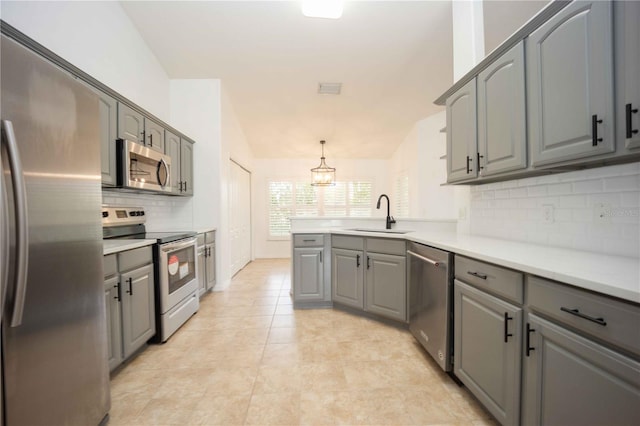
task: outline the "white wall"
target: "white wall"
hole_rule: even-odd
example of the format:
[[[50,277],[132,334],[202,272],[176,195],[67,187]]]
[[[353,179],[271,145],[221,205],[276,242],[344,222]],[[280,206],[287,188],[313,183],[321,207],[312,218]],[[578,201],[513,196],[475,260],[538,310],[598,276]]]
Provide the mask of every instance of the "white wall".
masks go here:
[[[163,120],[169,121],[169,78],[130,20],[121,7],[119,2],[111,1],[92,2],[86,1],[50,1],[44,2],[10,1],[1,0],[0,5],[0,16],[8,23],[114,90]]]
[[[311,181],[310,169],[317,166],[319,162],[319,156],[315,159],[255,159],[252,180],[253,203],[254,257],[259,258],[279,258],[290,257],[291,246],[289,240],[270,240],[268,234],[268,180],[273,179],[289,179]],[[390,190],[388,172],[389,164],[388,160],[352,160],[327,158],[327,163],[332,167],[336,167],[336,180],[360,178],[371,180],[373,185],[372,215],[383,219],[386,215],[386,211],[374,209],[378,195],[383,193],[391,194]]]

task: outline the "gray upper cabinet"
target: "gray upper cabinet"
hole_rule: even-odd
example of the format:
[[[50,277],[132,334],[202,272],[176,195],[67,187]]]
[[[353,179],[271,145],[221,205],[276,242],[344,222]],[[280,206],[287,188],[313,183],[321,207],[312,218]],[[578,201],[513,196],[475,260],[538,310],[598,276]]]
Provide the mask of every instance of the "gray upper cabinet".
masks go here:
[[[171,192],[175,194],[179,194],[181,188],[180,181],[180,137],[166,130],[165,135],[165,153],[170,156],[171,162],[170,182]]]
[[[323,255],[324,251],[323,247],[311,247],[309,248],[294,248],[294,283],[295,287],[294,292],[296,301],[306,301],[311,300],[316,301],[320,301],[324,299],[324,268]]]
[[[446,100],[447,130],[447,183],[472,179],[478,176],[476,164],[477,159],[476,110],[476,80],[473,79]]]
[[[522,309],[463,283],[455,279],[454,292],[454,371],[456,375],[489,411],[504,425],[514,425],[519,423],[520,413],[520,391],[522,324]]]
[[[92,88],[99,98],[100,132],[101,154],[101,164],[102,186],[114,186],[117,184],[116,157],[117,121],[117,101],[110,96],[92,87]]]
[[[529,314],[527,320],[528,339],[525,348],[525,371],[522,425],[626,425],[637,424],[640,417],[640,363],[622,355],[533,314]]]
[[[331,265],[332,273],[333,301],[349,306],[361,309],[364,309],[364,272],[363,268],[364,256],[364,251],[333,248],[332,253]]]
[[[159,124],[145,117],[144,121],[144,125],[145,145],[154,150],[163,153],[165,152],[165,131],[163,127]]]
[[[367,267],[365,285],[366,303],[365,310],[374,313],[393,319],[406,322],[406,307],[407,303],[406,298],[406,257],[400,256],[367,252]]]
[[[189,141],[181,138],[180,155],[180,165],[181,187],[181,193],[184,195],[193,195],[194,188],[193,181],[193,144]]]
[[[523,40],[478,75],[477,79],[478,149],[479,154],[478,163],[480,176],[488,176],[504,172],[527,168],[526,143],[525,87],[524,44]],[[459,153],[456,158],[461,158]]]
[[[527,41],[527,67],[529,142],[533,167],[550,165],[613,152],[615,147],[614,138],[613,75],[612,2],[594,1],[574,1],[530,35]]]
[[[121,139],[133,141],[141,144],[145,144],[144,131],[144,119],[143,115],[124,104],[119,102],[117,107],[118,111],[118,138]]]
[[[123,346],[124,358],[126,359],[147,342],[155,333],[154,288],[154,282],[153,265],[147,265],[143,267],[126,273],[121,273],[121,278],[123,341]]]
[[[640,28],[638,24],[640,18],[640,2],[628,1],[619,1],[614,4],[615,10],[616,52],[616,78],[617,92],[616,113],[618,125],[617,130],[617,139],[624,148],[638,153],[640,146]]]

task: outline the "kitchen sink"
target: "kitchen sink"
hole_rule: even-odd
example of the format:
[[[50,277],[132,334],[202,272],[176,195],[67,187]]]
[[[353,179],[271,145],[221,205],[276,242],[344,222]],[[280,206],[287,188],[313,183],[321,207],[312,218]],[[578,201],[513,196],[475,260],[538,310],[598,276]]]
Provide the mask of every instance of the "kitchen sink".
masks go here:
[[[405,234],[413,231],[408,230],[404,230],[388,229],[384,229],[358,228],[352,228],[346,230],[361,232],[370,232],[381,233],[400,234]]]

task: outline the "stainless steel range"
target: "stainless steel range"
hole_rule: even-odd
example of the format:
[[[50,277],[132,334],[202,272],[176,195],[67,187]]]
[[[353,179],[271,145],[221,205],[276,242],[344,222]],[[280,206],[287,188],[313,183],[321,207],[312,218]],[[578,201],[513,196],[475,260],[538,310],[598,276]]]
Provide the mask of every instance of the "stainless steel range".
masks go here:
[[[164,342],[199,309],[197,274],[196,233],[187,231],[165,232],[147,232],[145,227],[146,213],[142,207],[103,206],[102,212],[103,230],[103,238],[108,239],[114,238],[123,239],[152,239],[156,241],[154,245],[154,262],[156,298],[156,324],[158,332],[153,340],[159,342]]]

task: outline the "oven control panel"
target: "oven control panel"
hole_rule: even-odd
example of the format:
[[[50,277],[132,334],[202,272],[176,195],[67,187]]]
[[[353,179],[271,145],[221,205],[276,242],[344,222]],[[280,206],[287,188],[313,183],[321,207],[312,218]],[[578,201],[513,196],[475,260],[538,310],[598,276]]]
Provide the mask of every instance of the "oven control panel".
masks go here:
[[[140,207],[110,206],[104,205],[102,207],[102,223],[103,227],[129,225],[141,224],[145,223],[146,219],[144,208]]]

